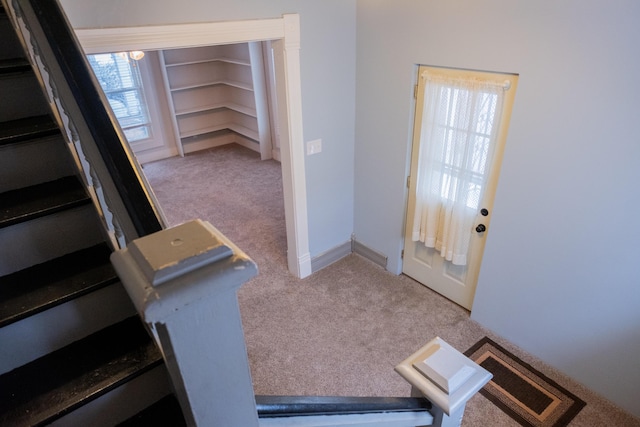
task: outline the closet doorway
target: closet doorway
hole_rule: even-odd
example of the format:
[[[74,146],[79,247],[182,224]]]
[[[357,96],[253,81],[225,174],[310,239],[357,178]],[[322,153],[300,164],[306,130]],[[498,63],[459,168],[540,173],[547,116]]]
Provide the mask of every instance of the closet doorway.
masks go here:
[[[274,158],[279,159],[279,143],[272,131],[278,126],[269,119],[277,117],[276,110],[270,101],[275,98],[275,86],[271,42],[264,41],[172,49],[157,51],[160,82],[155,87],[165,95],[171,121],[175,147],[180,155],[230,143],[236,143],[259,153],[262,160]]]
[[[279,134],[285,218],[287,237],[287,263],[290,272],[301,279],[311,274],[311,263],[308,240],[308,229],[301,104],[299,15],[285,15],[280,18],[244,21],[136,27],[128,27],[75,30],[79,40],[87,54],[141,50],[151,51],[243,43],[270,40],[273,48],[274,69],[276,86],[277,124]]]

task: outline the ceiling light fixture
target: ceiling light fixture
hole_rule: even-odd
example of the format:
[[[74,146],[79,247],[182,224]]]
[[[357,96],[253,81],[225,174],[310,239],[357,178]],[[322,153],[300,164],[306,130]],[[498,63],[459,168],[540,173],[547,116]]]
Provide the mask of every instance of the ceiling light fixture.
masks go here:
[[[131,51],[129,52],[118,52],[117,55],[128,62],[129,58],[130,58],[137,61],[142,59],[144,57],[145,53],[142,51]]]

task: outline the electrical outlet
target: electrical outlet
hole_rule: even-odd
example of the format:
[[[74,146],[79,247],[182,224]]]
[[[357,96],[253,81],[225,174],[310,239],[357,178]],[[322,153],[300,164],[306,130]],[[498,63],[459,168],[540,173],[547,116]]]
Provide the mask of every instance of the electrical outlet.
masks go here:
[[[309,141],[307,143],[307,155],[317,154],[318,153],[322,151],[322,140],[320,139],[315,139],[317,140]]]

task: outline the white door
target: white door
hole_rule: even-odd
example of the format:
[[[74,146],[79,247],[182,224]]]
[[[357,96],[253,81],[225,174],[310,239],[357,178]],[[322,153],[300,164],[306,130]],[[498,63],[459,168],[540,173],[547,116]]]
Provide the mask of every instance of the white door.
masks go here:
[[[471,310],[485,242],[490,229],[492,207],[517,81],[517,75],[455,70],[420,66],[418,76],[408,203],[402,272],[467,309]]]

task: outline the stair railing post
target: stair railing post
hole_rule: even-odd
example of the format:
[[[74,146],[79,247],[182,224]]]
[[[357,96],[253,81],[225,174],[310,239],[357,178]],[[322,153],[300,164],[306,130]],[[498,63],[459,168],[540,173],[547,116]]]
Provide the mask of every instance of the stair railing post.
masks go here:
[[[134,240],[125,249],[112,253],[111,261],[142,318],[150,328],[161,350],[176,393],[188,425],[197,426],[259,426],[252,382],[237,298],[237,291],[241,285],[257,274],[257,267],[253,261],[209,223],[196,220]]]
[[[477,393],[492,378],[492,374],[458,351],[440,338],[436,337],[397,366],[396,371],[412,385],[411,397],[424,397],[432,403],[433,426],[440,427],[460,427],[467,401]]]

